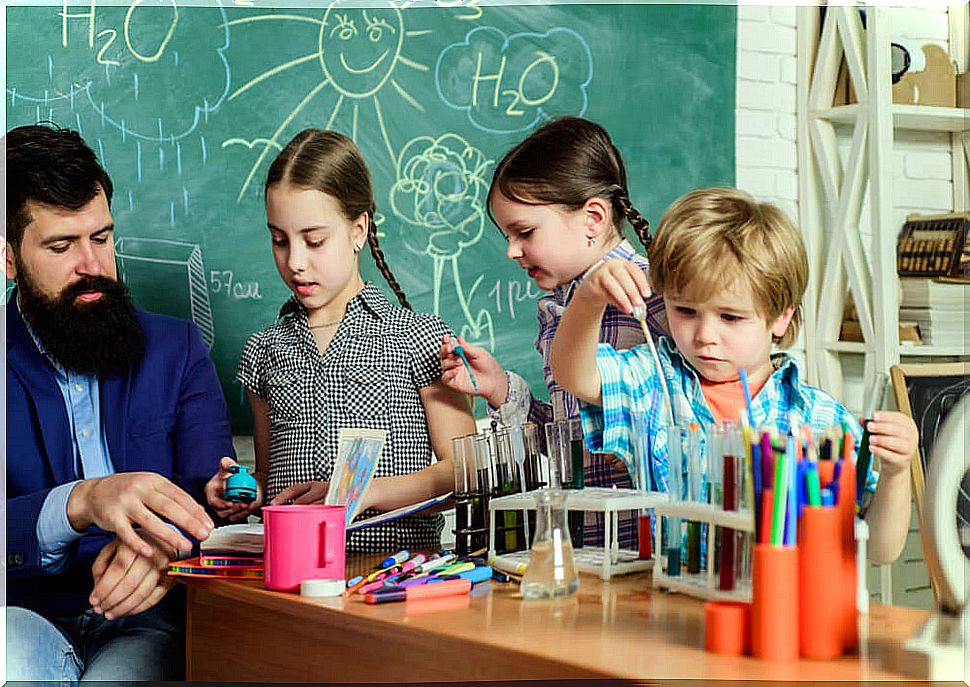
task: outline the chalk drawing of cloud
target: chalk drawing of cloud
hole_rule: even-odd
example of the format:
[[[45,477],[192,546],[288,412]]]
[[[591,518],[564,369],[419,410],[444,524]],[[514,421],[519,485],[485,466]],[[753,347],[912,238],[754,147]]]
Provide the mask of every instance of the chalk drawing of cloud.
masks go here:
[[[593,74],[592,56],[586,40],[574,30],[562,27],[553,28],[543,33],[519,33],[508,36],[495,27],[478,27],[468,33],[463,42],[452,44],[440,53],[435,70],[435,84],[440,99],[450,107],[465,111],[471,123],[480,130],[492,133],[509,133],[530,130],[545,117],[585,113],[588,101],[587,90]]]

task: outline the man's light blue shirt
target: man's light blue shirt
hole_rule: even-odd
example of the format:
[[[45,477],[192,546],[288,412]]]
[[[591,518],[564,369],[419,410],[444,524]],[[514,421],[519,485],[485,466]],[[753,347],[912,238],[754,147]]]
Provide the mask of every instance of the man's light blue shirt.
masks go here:
[[[36,529],[39,548],[41,552],[41,565],[50,572],[57,572],[65,563],[68,546],[83,535],[72,527],[67,516],[67,505],[71,492],[81,479],[99,478],[115,474],[100,416],[99,384],[97,376],[80,374],[63,368],[44,348],[25,319],[26,328],[38,349],[51,365],[56,380],[65,402],[72,440],[74,469],[78,480],[59,485],[50,490],[40,511]]]

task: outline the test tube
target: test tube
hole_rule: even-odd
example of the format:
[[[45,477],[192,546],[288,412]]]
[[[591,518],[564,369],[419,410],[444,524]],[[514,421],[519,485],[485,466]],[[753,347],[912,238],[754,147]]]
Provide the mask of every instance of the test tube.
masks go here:
[[[508,494],[517,492],[516,476],[516,466],[513,451],[511,432],[508,428],[503,427],[494,430],[495,459],[495,482],[496,492],[500,494]]]
[[[526,491],[532,491],[548,483],[542,473],[542,464],[540,458],[539,438],[537,425],[528,421],[522,425],[522,435],[525,454],[525,475]]]
[[[718,461],[722,465],[723,481],[723,493],[722,506],[725,511],[737,511],[739,501],[738,466],[741,460],[736,451],[737,443],[734,439],[732,428],[725,426],[724,431],[724,440],[723,445],[725,449]],[[736,584],[737,556],[737,534],[735,530],[728,528],[723,528],[721,538],[721,547],[719,553],[719,590],[728,591],[735,589]]]
[[[564,487],[574,489],[584,489],[584,469],[586,449],[581,420],[577,418],[565,420],[569,449],[568,458],[565,462],[568,467],[568,472],[564,474]]]
[[[455,523],[456,551],[461,555],[465,555],[471,551],[471,542],[474,517],[475,487],[475,434],[452,438],[455,481],[455,502],[456,516]]]
[[[517,467],[515,459],[512,432],[505,427],[494,430],[494,439],[496,451],[495,472],[496,476],[495,493],[503,495],[512,494],[518,492],[517,477]],[[501,552],[515,551],[519,549],[518,530],[520,526],[520,515],[519,511],[505,510],[500,513],[500,524],[496,529],[497,540],[495,546],[496,551]],[[505,546],[498,546],[501,541]]]
[[[494,486],[493,452],[492,448],[493,440],[493,434],[490,430],[475,435],[475,459],[476,493],[473,524],[476,534],[472,539],[471,550],[475,551],[488,546],[488,505]]]
[[[669,497],[671,501],[678,502],[682,500],[682,444],[680,427],[671,424],[668,428],[668,454],[669,474],[668,479]],[[681,519],[673,517],[668,519],[668,525],[669,529],[667,545],[667,558],[668,566],[667,575],[672,576],[679,576],[681,569],[681,548],[682,542]]]
[[[558,421],[553,421],[545,424],[546,439],[548,484],[550,488],[557,489],[562,486],[563,474],[563,456],[565,449],[562,433],[562,423]]]
[[[699,433],[699,426],[695,423],[691,423],[687,429],[686,440],[686,457],[688,488],[688,501],[699,504],[702,500],[703,476],[701,472]],[[688,521],[687,569],[689,573],[694,574],[700,573],[701,565],[701,523],[697,521]]]

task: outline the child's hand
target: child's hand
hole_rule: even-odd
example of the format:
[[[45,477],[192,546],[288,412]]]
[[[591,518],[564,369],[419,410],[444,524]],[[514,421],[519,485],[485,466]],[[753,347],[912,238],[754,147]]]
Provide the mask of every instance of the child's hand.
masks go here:
[[[309,504],[323,504],[329,488],[329,482],[313,481],[295,484],[283,490],[271,501],[270,505]]]
[[[205,485],[205,494],[209,505],[220,518],[226,518],[234,522],[244,520],[262,503],[262,489],[257,480],[257,496],[255,500],[248,504],[229,501],[225,499],[225,490],[227,480],[232,473],[228,469],[238,464],[229,457],[222,457],[217,473]]]
[[[457,343],[461,345],[469,366],[475,377],[477,387],[476,391],[463,361],[454,351],[456,339],[446,335],[439,350],[442,369],[441,381],[448,387],[456,391],[470,395],[482,396],[494,407],[500,406],[506,399],[508,381],[503,369],[487,350],[469,343],[462,337],[457,337]]]
[[[619,259],[612,259],[605,262],[584,280],[576,292],[576,297],[586,299],[599,304],[611,303],[626,314],[632,314],[635,306],[644,306],[644,300],[653,293],[645,274],[639,266],[627,260]]]
[[[918,448],[918,430],[913,420],[903,413],[892,411],[876,411],[866,425],[869,435],[869,451],[881,459],[881,471],[892,474],[907,469]]]

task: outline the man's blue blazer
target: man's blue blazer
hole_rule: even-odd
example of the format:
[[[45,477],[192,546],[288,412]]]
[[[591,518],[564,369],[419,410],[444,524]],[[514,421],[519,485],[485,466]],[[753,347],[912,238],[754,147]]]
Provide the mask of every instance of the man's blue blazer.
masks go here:
[[[146,339],[141,361],[127,374],[100,377],[101,418],[115,472],[148,471],[164,475],[204,505],[204,484],[216,472],[221,456],[234,456],[226,405],[216,372],[197,327],[186,321],[136,310]],[[52,487],[76,479],[66,406],[50,365],[33,342],[12,296],[6,307],[7,341],[6,381],[7,605],[26,607],[48,617],[73,615],[85,610],[92,585],[91,564],[112,535],[96,529],[84,535],[70,549],[67,565],[52,575],[41,568],[36,529],[38,517],[46,496]]]

